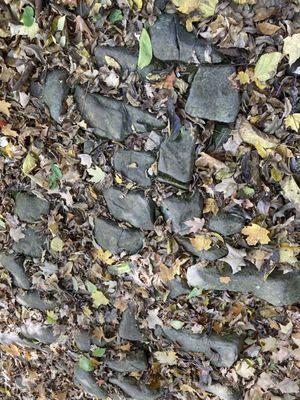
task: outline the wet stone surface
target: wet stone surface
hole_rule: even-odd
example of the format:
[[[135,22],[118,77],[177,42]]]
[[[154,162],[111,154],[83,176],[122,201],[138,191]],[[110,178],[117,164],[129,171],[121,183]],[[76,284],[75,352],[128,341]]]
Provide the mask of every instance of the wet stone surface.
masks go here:
[[[236,274],[232,274],[229,268],[222,273],[216,267],[206,268],[199,268],[195,265],[188,269],[187,274],[188,282],[190,286],[196,286],[206,290],[225,290],[244,293],[251,293],[275,306],[289,305],[294,304],[300,301],[300,271],[298,270],[284,274],[279,271],[275,271],[269,275],[268,279],[264,281],[263,277],[255,267],[249,266],[246,267]],[[226,285],[219,280],[223,276],[229,276],[230,280]]]
[[[134,308],[132,307],[128,307],[124,312],[119,326],[119,330],[118,334],[120,338],[132,341],[138,341],[140,342],[144,340],[144,338],[140,330],[134,314]]]
[[[24,289],[29,289],[30,287],[30,281],[26,273],[23,265],[24,261],[25,260],[21,257],[13,254],[9,255],[4,253],[0,253],[0,266],[1,266],[7,270],[12,276],[14,285]]]
[[[147,187],[151,186],[151,178],[147,175],[147,171],[154,162],[155,158],[152,154],[148,152],[128,150],[119,150],[114,154],[113,163],[116,170],[126,177],[135,182],[143,187]]]
[[[110,251],[114,254],[118,254],[125,250],[128,254],[133,254],[137,252],[142,248],[143,244],[144,236],[142,232],[136,229],[128,228],[124,228],[120,227],[117,223],[107,220],[96,218],[95,221],[95,229],[94,233],[97,243],[106,250]]]
[[[235,67],[223,65],[221,66],[207,66],[201,65],[198,69],[197,73],[195,75],[186,104],[185,111],[192,116],[205,119],[227,123],[234,122],[239,111],[240,101],[240,96],[238,91],[230,80],[229,77],[235,73]]]
[[[175,140],[171,137],[165,140],[160,147],[158,169],[159,173],[163,175],[163,180],[169,180],[172,185],[173,181],[187,184],[191,181],[192,177],[194,161],[195,140],[192,134],[185,130],[184,129]]]
[[[90,372],[85,371],[78,366],[80,365],[76,365],[74,371],[74,383],[77,385],[81,386],[85,392],[98,399],[104,399],[108,396],[107,395],[98,385],[96,380],[92,373]]]
[[[23,255],[35,258],[41,257],[43,252],[46,248],[47,244],[47,237],[41,233],[30,228],[28,228],[23,232],[25,237],[21,239],[13,245],[13,250],[17,253],[23,254]]]
[[[211,62],[216,63],[221,62],[222,59],[218,52],[209,45],[209,43],[202,39],[199,39],[192,33],[187,32],[185,28],[181,25],[177,16],[170,14],[162,14],[150,29],[153,53],[156,58],[163,61],[179,61],[187,63],[190,62]],[[168,44],[166,47],[166,37],[168,40]]]
[[[66,82],[68,75],[68,71],[61,69],[55,69],[47,74],[43,90],[41,100],[46,104],[49,109],[50,114],[53,119],[57,122],[61,122],[64,106],[65,101],[69,92],[69,88]]]
[[[83,87],[77,86],[75,93],[75,100],[83,118],[91,128],[94,128],[94,133],[98,136],[109,139],[119,141],[123,141],[128,136],[134,132],[143,133],[150,131],[153,129],[162,129],[165,125],[163,122],[156,118],[156,116],[147,112],[117,100],[97,94],[88,93]]]
[[[185,250],[189,252],[191,254],[201,259],[209,261],[215,261],[221,258],[226,256],[228,253],[228,249],[224,246],[216,246],[218,245],[213,246],[208,250],[204,250],[200,251],[195,248],[192,244],[189,238],[185,238],[177,236],[176,235],[176,239],[179,244],[183,246]]]
[[[39,221],[43,215],[49,214],[50,206],[49,202],[34,195],[28,193],[20,192],[16,194],[15,209],[15,213],[21,221],[30,223],[34,223]]]
[[[146,356],[145,352],[141,350],[137,350],[127,355],[125,358],[121,359],[114,359],[107,361],[107,366],[111,369],[118,372],[127,373],[138,371],[142,371],[147,370],[148,366],[147,356]]]
[[[49,310],[54,309],[56,305],[54,302],[48,301],[43,300],[39,293],[36,291],[29,291],[31,292],[22,293],[24,294],[18,293],[16,296],[16,301],[23,306],[26,307],[40,310],[41,311],[45,311]]]
[[[133,226],[145,230],[149,230],[153,229],[154,217],[154,204],[152,200],[139,191],[131,191],[126,193],[119,189],[113,187],[103,191],[103,195],[109,210],[113,217],[119,220],[127,222]]]
[[[217,232],[224,236],[229,236],[240,232],[244,226],[246,222],[243,216],[236,214],[223,212],[219,212],[218,214],[211,216],[208,222],[208,226],[210,230]]]
[[[137,67],[138,55],[134,50],[116,46],[117,47],[99,45],[95,47],[94,53],[98,66],[108,65],[105,58],[108,57],[112,58],[121,66],[123,70],[127,70],[131,72],[135,71]]]
[[[119,378],[110,378],[110,382],[115,385],[121,388],[131,399],[138,400],[153,400],[160,399],[162,395],[162,392],[158,390],[151,390],[145,385],[141,383],[132,378],[127,378],[121,377]]]
[[[183,235],[189,233],[189,227],[184,223],[192,219],[201,217],[202,212],[203,208],[203,199],[201,194],[197,190],[191,195],[179,196],[173,195],[166,199],[162,203],[162,212],[166,220],[171,220],[172,224],[172,228],[175,233]]]

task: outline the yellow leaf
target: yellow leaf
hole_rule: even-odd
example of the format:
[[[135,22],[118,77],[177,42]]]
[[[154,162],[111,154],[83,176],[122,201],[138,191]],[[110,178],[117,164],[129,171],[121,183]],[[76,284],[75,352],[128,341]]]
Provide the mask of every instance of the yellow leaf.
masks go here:
[[[282,174],[278,169],[273,166],[271,170],[271,175],[272,179],[276,182],[280,182],[282,179]]]
[[[237,75],[236,80],[238,80],[242,85],[246,85],[246,84],[250,83],[250,77],[248,73],[246,72],[248,71],[243,72],[245,71],[240,71]]]
[[[255,4],[256,2],[256,0],[234,0],[234,2],[240,5],[247,4]]]
[[[96,251],[96,257],[102,261],[104,263],[108,265],[112,265],[114,262],[115,261],[113,255],[112,257],[112,253],[108,250],[104,251],[102,248],[98,248]]]
[[[300,212],[300,189],[294,178],[291,176],[287,178],[283,181],[282,187],[282,191],[284,195],[293,205],[298,212]]]
[[[207,213],[211,212],[216,215],[219,209],[215,200],[216,199],[211,198],[207,198],[205,201],[203,212],[203,213]]]
[[[22,168],[22,172],[26,175],[27,175],[36,167],[37,163],[37,162],[34,156],[29,153],[28,153],[23,162]]]
[[[284,123],[286,128],[289,128],[297,132],[300,130],[300,113],[295,113],[290,115],[289,115],[284,119]]]
[[[298,262],[297,257],[297,253],[298,255],[299,251],[295,252],[292,248],[280,248],[279,252],[280,258],[280,262],[283,263],[287,263],[292,265],[297,263]]]
[[[52,250],[56,252],[60,252],[63,251],[64,243],[62,239],[60,237],[56,236],[51,241],[50,246]]]
[[[4,100],[0,100],[0,113],[1,113],[7,116],[8,117],[10,117],[10,113],[9,109],[11,106],[12,105]]]
[[[275,76],[279,62],[280,62],[283,56],[280,52],[273,52],[271,53],[263,54],[259,59],[255,67],[254,74],[256,78],[260,81],[265,82]]]
[[[193,238],[190,239],[191,243],[196,250],[198,251],[207,250],[211,248],[212,241],[208,236],[202,235],[198,235]]]
[[[17,137],[18,135],[18,133],[14,130],[10,129],[12,128],[12,125],[10,124],[8,124],[6,125],[1,128],[2,132],[5,136]]]
[[[128,0],[128,3],[131,9],[133,9],[134,5],[137,7],[138,11],[140,11],[142,9],[143,5],[143,0]]]
[[[231,278],[228,276],[223,276],[219,278],[220,282],[220,283],[227,284],[231,281]]]
[[[289,57],[289,65],[291,65],[300,58],[300,33],[297,33],[284,39],[283,52],[284,55],[288,55]]]
[[[160,263],[159,266],[159,270],[158,274],[160,278],[163,282],[167,282],[173,279],[175,279],[174,278],[176,274],[176,269],[173,267],[168,267],[162,263]]]
[[[49,310],[46,312],[47,318],[47,322],[50,324],[55,324],[57,321],[57,317],[53,310]]]
[[[184,14],[189,14],[197,12],[200,13],[203,18],[207,18],[214,15],[215,14],[215,10],[218,3],[218,0],[172,0],[173,4],[178,8],[178,11]]]
[[[259,224],[252,223],[252,224],[243,228],[241,232],[246,236],[249,236],[245,239],[249,245],[256,245],[257,243],[264,244],[268,244],[270,241],[269,235],[269,231],[266,229],[258,225]]]
[[[239,129],[239,133],[244,142],[253,145],[257,150],[260,155],[264,158],[268,154],[264,151],[267,149],[274,149],[277,145],[277,141],[275,138],[269,139],[266,135],[262,133],[257,131],[244,117],[240,123]]]
[[[120,64],[113,58],[109,56],[105,55],[104,57],[105,61],[107,64],[109,66],[117,70],[120,70],[121,68]]]
[[[115,174],[115,180],[117,184],[122,184],[122,182],[123,182],[121,177],[117,174]]]
[[[161,364],[172,365],[176,365],[177,363],[177,357],[176,352],[172,351],[169,351],[163,352],[158,351],[154,353],[155,357],[158,361]]]
[[[106,305],[109,304],[109,301],[101,291],[97,290],[95,292],[91,294],[91,296],[93,300],[93,305],[97,308],[102,305]]]

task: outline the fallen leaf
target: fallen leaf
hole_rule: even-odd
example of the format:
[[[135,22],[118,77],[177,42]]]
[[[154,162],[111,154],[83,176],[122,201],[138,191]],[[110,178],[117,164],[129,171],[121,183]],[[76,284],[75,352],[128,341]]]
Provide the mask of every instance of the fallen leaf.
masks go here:
[[[97,290],[91,294],[92,300],[93,298],[93,303],[94,307],[98,308],[99,306],[104,305],[108,305],[109,303],[109,299],[107,299],[103,293],[101,291]]]
[[[293,35],[285,38],[284,41],[283,50],[283,54],[289,56],[289,65],[291,65],[300,58],[300,33],[297,33]]]
[[[88,154],[79,154],[78,157],[79,157],[81,161],[80,164],[86,166],[88,167],[86,168],[90,168],[92,164],[92,159],[90,155]]]
[[[99,259],[104,263],[108,265],[112,265],[115,261],[115,260],[112,254],[109,250],[103,250],[102,248],[98,248],[95,253],[97,258]]]
[[[185,226],[186,224],[189,228],[189,233],[196,233],[202,230],[205,223],[205,219],[203,218],[194,218],[191,220],[185,221]]]
[[[265,82],[270,79],[276,75],[278,65],[282,58],[283,57],[281,53],[277,52],[273,52],[271,53],[263,54],[259,59],[255,67],[254,74],[256,78],[260,81]]]
[[[272,35],[276,33],[277,31],[281,29],[279,26],[266,22],[261,22],[263,23],[258,23],[257,26],[258,30],[265,35]]]
[[[174,279],[175,276],[177,271],[172,267],[167,267],[165,264],[161,263],[159,265],[159,272],[158,274],[160,278],[163,282],[167,282],[173,279]]]
[[[211,212],[216,215],[219,209],[216,200],[213,198],[207,198],[205,201],[203,211],[203,213],[207,213]]]
[[[236,80],[238,80],[242,85],[246,85],[246,84],[250,83],[250,77],[248,73],[246,72],[248,71],[243,72],[245,71],[239,71],[237,75]]]
[[[18,134],[15,130],[11,129],[12,127],[12,125],[11,124],[7,124],[1,128],[2,133],[6,136],[15,137],[19,136],[18,135]]]
[[[239,127],[238,129],[240,137],[242,138],[244,142],[253,146],[254,146],[261,157],[266,157],[267,155],[266,149],[272,149],[277,147],[278,143],[277,139],[273,138],[269,138],[264,134],[260,132],[255,128],[243,117],[240,121]]]
[[[291,379],[287,378],[285,378],[285,379],[278,384],[277,383],[276,389],[278,389],[281,393],[286,394],[293,394],[293,393],[297,394],[298,393],[299,395],[299,390],[300,390],[299,386],[296,381],[292,381]]]
[[[300,189],[294,178],[292,176],[288,176],[283,182],[281,186],[283,195],[290,201],[298,212],[300,212]]]
[[[25,174],[23,175],[27,175],[37,166],[37,162],[35,157],[29,153],[28,153],[23,162],[22,167],[22,172]]]
[[[87,171],[92,178],[88,180],[90,181],[88,182],[97,183],[103,182],[106,176],[106,174],[100,167],[96,166],[94,167],[88,168]]]
[[[154,354],[155,358],[157,359],[160,364],[172,365],[176,365],[178,356],[177,358],[176,352],[172,351],[168,351],[164,352],[156,351]]]
[[[163,326],[163,322],[158,316],[158,314],[160,310],[158,307],[157,309],[149,310],[148,312],[148,316],[146,319],[149,329],[155,329],[157,325],[158,326]]]
[[[215,10],[218,3],[218,0],[172,0],[173,4],[177,7],[178,11],[184,14],[189,14],[199,12],[202,18],[207,18],[214,15],[215,14]]]
[[[21,239],[25,237],[24,233],[22,231],[22,227],[11,227],[9,233],[10,237],[16,242],[17,242]]]
[[[62,239],[60,237],[56,236],[51,240],[50,247],[53,251],[57,252],[61,252],[63,251],[64,243]]]
[[[83,356],[81,356],[79,360],[79,367],[83,370],[87,372],[90,372],[94,370],[94,367],[90,359],[87,358]]]
[[[229,197],[237,191],[237,184],[234,179],[233,177],[223,179],[219,184],[215,185],[215,190],[218,192],[222,192],[222,193],[225,199]]]
[[[226,284],[230,283],[231,279],[229,276],[223,276],[219,278],[220,282],[221,283]]]
[[[245,250],[241,249],[236,249],[232,247],[228,244],[226,242],[226,244],[228,250],[228,254],[224,257],[219,259],[219,261],[221,261],[225,262],[230,265],[232,269],[232,273],[234,274],[240,271],[242,266],[245,266],[246,264],[244,260],[244,258],[247,254]]]
[[[227,165],[221,161],[220,161],[216,159],[204,152],[200,152],[200,157],[196,160],[195,165],[198,167],[203,168],[214,169],[218,171],[218,170],[223,169],[228,169]]]
[[[284,120],[284,123],[286,128],[289,128],[295,131],[295,132],[299,132],[300,128],[300,113],[289,114]]]
[[[257,243],[264,244],[268,244],[270,241],[269,234],[270,232],[266,229],[258,225],[259,224],[252,223],[251,225],[247,226],[242,229],[241,233],[247,236],[246,240],[249,245],[256,245]]]
[[[139,44],[138,69],[142,69],[150,64],[152,59],[152,46],[150,38],[148,33],[146,29],[144,27],[143,29],[140,37]]]
[[[0,100],[0,113],[1,113],[7,116],[8,117],[10,117],[10,110],[9,110],[11,106],[12,105],[4,100]]]
[[[174,329],[179,330],[184,326],[184,322],[177,320],[172,320],[171,319],[170,324]]]
[[[269,352],[275,349],[276,349],[277,345],[277,339],[273,337],[266,337],[260,341],[260,344],[262,348],[263,353],[264,352]]]
[[[193,238],[190,238],[190,241],[193,246],[197,251],[208,250],[211,248],[212,241],[209,236],[203,235],[198,235]]]
[[[243,361],[238,362],[235,368],[236,371],[238,375],[246,379],[249,379],[253,377],[256,369],[249,365],[247,361],[243,360]]]
[[[275,385],[273,378],[273,374],[262,372],[259,377],[257,381],[257,385],[261,388],[266,391],[269,389],[274,387]]]
[[[121,66],[120,65],[115,59],[111,57],[106,55],[107,56],[104,56],[105,61],[107,65],[113,68],[114,68],[119,71],[121,70]]]
[[[143,0],[127,0],[129,4],[130,8],[133,8],[134,5],[137,7],[138,11],[142,11],[141,10],[143,6]]]

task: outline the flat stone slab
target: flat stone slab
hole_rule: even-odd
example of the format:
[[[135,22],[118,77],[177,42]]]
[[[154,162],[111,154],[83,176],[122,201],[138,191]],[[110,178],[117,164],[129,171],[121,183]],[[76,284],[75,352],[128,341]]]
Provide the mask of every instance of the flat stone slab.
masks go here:
[[[19,192],[16,196],[15,203],[15,213],[21,221],[30,223],[34,223],[40,221],[42,216],[49,214],[50,206],[49,202],[31,194],[23,192]]]
[[[187,184],[191,181],[192,177],[194,163],[195,143],[195,139],[192,134],[185,130],[182,130],[175,140],[171,137],[166,139],[161,145],[159,155],[158,171],[166,178],[170,178],[170,183],[174,180],[182,183]]]
[[[229,65],[211,66],[201,65],[198,69],[191,86],[190,92],[186,103],[185,110],[191,116],[210,120],[228,123],[234,122],[239,111],[240,103],[240,97],[238,89],[235,88],[233,84],[229,79],[230,76],[236,72],[235,67]]]
[[[130,306],[123,312],[121,321],[119,327],[118,335],[123,339],[129,340],[132,341],[143,341],[144,339],[137,322],[135,318],[134,311],[133,307]]]
[[[117,223],[110,221],[97,218],[95,220],[95,230],[94,234],[97,242],[100,246],[114,254],[118,254],[124,251],[130,254],[134,254],[138,252],[143,246],[144,234],[140,231],[136,229],[130,228],[124,228],[120,227]]]
[[[107,366],[111,369],[118,372],[127,373],[138,371],[143,371],[147,370],[148,366],[148,362],[147,357],[144,351],[140,350],[128,354],[124,359],[116,359],[108,360],[107,362]]]
[[[57,122],[61,122],[61,118],[63,113],[64,103],[67,97],[69,92],[69,88],[66,82],[68,75],[68,71],[61,69],[55,69],[48,73],[44,85],[42,97],[42,101],[46,104],[49,109],[51,117]]]
[[[220,212],[218,214],[211,216],[208,222],[208,226],[210,230],[220,233],[223,236],[229,236],[238,233],[240,233],[244,226],[246,222],[245,218],[241,215],[232,213]]]
[[[158,390],[153,390],[149,389],[146,385],[140,383],[134,379],[125,377],[121,377],[119,378],[109,378],[109,382],[117,386],[123,390],[131,399],[138,400],[151,400],[162,399],[162,392]]]
[[[75,92],[75,100],[83,118],[90,127],[94,128],[94,133],[100,137],[106,138],[111,140],[122,141],[131,134],[135,132],[140,133],[144,133],[152,130],[153,129],[162,129],[166,125],[154,115],[115,99],[96,94],[87,93],[83,87],[77,85]]]
[[[181,196],[173,195],[164,200],[161,205],[162,213],[166,220],[171,220],[172,224],[172,228],[175,233],[179,234],[184,235],[189,233],[189,228],[186,222],[195,218],[201,217],[203,208],[203,198],[199,191],[195,191],[192,195],[185,195]]]
[[[90,351],[91,343],[91,336],[90,336],[88,331],[84,330],[77,330],[74,335],[74,339],[77,347],[80,351],[84,351],[86,352]]]
[[[168,287],[170,291],[169,296],[171,299],[175,299],[181,296],[182,295],[187,295],[190,291],[188,287],[182,280],[178,279],[173,279],[168,282]]]
[[[23,254],[23,255],[35,258],[40,258],[47,244],[47,237],[39,232],[36,231],[28,227],[24,232],[25,237],[21,239],[13,245],[13,250],[17,253]]]
[[[187,352],[196,352],[203,353],[211,362],[213,364],[219,367],[231,367],[238,358],[241,348],[242,338],[236,335],[231,335],[223,336],[213,333],[209,335],[205,333],[201,334],[195,334],[188,330],[176,330],[172,328],[168,328],[162,327],[163,336],[173,342],[177,342],[180,346],[180,350]]]
[[[151,178],[147,175],[147,171],[150,167],[155,161],[155,157],[151,153],[142,151],[124,150],[118,150],[114,155],[113,160],[114,168],[123,175],[131,180],[135,182],[143,187],[147,187],[151,186]]]
[[[152,200],[139,191],[131,191],[126,194],[121,190],[113,187],[103,191],[103,195],[109,210],[113,217],[119,220],[127,222],[137,228],[145,230],[152,230],[154,221],[154,204]]]
[[[81,386],[85,392],[92,396],[93,396],[98,399],[106,399],[107,395],[98,385],[95,378],[91,372],[89,372],[85,371],[78,366],[80,365],[76,365],[74,369],[74,383],[77,385]]]
[[[14,285],[19,287],[23,289],[29,289],[31,284],[29,279],[26,274],[25,270],[23,266],[24,259],[22,257],[18,257],[15,255],[8,255],[4,253],[0,253],[0,265],[8,271],[12,276],[13,281]]]
[[[41,298],[40,294],[36,291],[29,291],[27,292],[22,294],[18,293],[16,295],[16,301],[23,306],[26,307],[40,310],[41,311],[45,311],[53,309],[56,307],[56,303],[51,301],[46,301]]]
[[[20,329],[21,335],[28,339],[33,340],[37,340],[42,343],[45,344],[51,344],[57,341],[59,338],[62,331],[58,325],[55,326],[55,332],[53,327],[49,326],[44,326],[38,323],[28,323],[30,324],[22,325]]]
[[[107,65],[105,58],[107,56],[112,58],[123,68],[121,69],[127,70],[131,72],[135,71],[137,68],[138,56],[137,52],[127,48],[119,46],[114,47],[110,46],[97,45],[95,48],[94,53],[97,63],[99,67]]]
[[[227,247],[223,246],[216,246],[218,245],[213,246],[208,250],[204,250],[200,251],[196,249],[188,238],[185,238],[177,236],[176,237],[177,242],[185,248],[185,250],[197,257],[204,260],[211,261],[215,261],[221,258],[226,256],[228,254],[228,250]]]
[[[265,281],[259,272],[254,266],[248,266],[244,268],[236,274],[232,274],[230,268],[226,269],[221,273],[216,267],[208,268],[200,268],[195,265],[188,268],[187,273],[187,279],[190,286],[195,286],[207,290],[225,290],[243,293],[250,293],[266,301],[274,306],[278,306],[291,305],[300,302],[300,269],[284,274],[280,271],[273,271]],[[231,278],[227,284],[221,283],[220,278],[225,276]]]
[[[163,61],[178,61],[187,63],[191,62],[195,63],[197,60],[201,63],[212,61],[214,63],[218,63],[222,61],[221,57],[215,49],[207,42],[203,39],[197,38],[193,33],[187,32],[185,28],[180,23],[178,16],[173,14],[162,14],[150,29],[151,38],[153,53],[156,58]]]

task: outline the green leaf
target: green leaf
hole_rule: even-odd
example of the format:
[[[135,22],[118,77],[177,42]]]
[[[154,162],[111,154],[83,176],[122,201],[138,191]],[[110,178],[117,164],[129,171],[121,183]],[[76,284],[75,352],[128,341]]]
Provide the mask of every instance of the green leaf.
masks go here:
[[[90,360],[87,358],[83,356],[79,358],[79,367],[85,371],[88,372],[90,372],[94,370],[94,368]]]
[[[61,178],[62,180],[63,175],[61,171],[59,166],[56,164],[52,164],[52,168],[51,166],[52,171],[56,178],[60,180]]]
[[[24,9],[22,16],[22,20],[24,25],[27,27],[31,27],[33,25],[34,21],[34,10],[31,6],[27,5]]]
[[[150,64],[152,59],[152,46],[150,38],[148,33],[146,29],[144,27],[143,29],[140,37],[139,46],[139,47],[138,68],[142,69]]]
[[[119,264],[117,265],[113,265],[108,267],[108,272],[113,275],[122,275],[126,273],[130,273],[131,271],[131,267],[129,263],[124,262],[124,263]]]
[[[194,287],[188,295],[187,298],[190,299],[196,297],[201,294],[201,290],[199,288],[195,287],[195,289]]]
[[[96,292],[97,291],[97,287],[91,282],[87,280],[85,284],[86,287],[89,293],[91,293],[91,294]]]
[[[276,75],[278,65],[282,58],[283,57],[281,53],[277,52],[273,52],[271,53],[263,54],[259,59],[255,67],[255,69],[254,74],[257,79],[262,82],[265,82],[270,79]]]
[[[96,357],[101,357],[105,354],[106,350],[107,349],[103,348],[97,347],[92,353],[93,356]]]
[[[170,324],[174,329],[179,330],[183,327],[184,323],[184,322],[177,320],[172,320],[171,319]]]
[[[122,12],[120,9],[114,9],[110,14],[108,20],[112,23],[116,23],[122,21],[123,17],[123,13]]]
[[[63,178],[63,175],[61,171],[59,166],[56,164],[52,164],[51,168],[52,174],[49,176],[48,181],[49,187],[50,189],[54,189],[58,186],[58,182]]]

